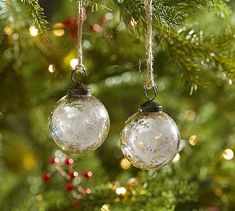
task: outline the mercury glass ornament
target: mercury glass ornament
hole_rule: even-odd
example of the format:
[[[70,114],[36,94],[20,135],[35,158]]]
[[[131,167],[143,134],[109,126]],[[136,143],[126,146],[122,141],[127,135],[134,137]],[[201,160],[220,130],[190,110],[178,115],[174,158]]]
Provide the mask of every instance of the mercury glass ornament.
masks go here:
[[[57,103],[54,109],[51,114],[49,121],[49,125],[51,132],[51,134],[56,144],[62,148],[63,150],[81,154],[91,150],[97,149],[105,140],[108,134],[110,123],[109,116],[107,111],[105,107],[96,97],[92,96],[90,90],[84,85],[79,83],[74,87],[70,89],[68,94],[60,99]]]
[[[176,124],[172,118],[162,111],[161,106],[151,101],[147,101],[142,107],[140,111],[134,114],[128,119],[122,132],[121,133],[121,149],[124,155],[135,167],[143,169],[151,169],[160,167],[165,165],[171,161],[175,156],[179,149],[180,139],[180,135]]]

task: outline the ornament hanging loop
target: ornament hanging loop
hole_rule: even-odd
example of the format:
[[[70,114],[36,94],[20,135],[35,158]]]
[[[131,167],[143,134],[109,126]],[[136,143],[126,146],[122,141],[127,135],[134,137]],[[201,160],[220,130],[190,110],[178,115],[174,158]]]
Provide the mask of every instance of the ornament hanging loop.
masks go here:
[[[85,18],[86,14],[85,9],[83,6],[84,2],[84,0],[78,0],[77,3],[78,6],[77,11],[77,24],[78,28],[77,35],[78,36],[77,41],[77,54],[78,66],[77,64],[71,75],[71,80],[76,84],[82,83],[75,79],[75,73],[81,73],[82,75],[82,76],[86,77],[88,76],[86,68],[84,64],[83,63],[83,50],[82,41],[83,25]]]
[[[71,79],[75,84],[80,83],[75,77],[75,74],[79,72],[85,77],[88,77],[88,74],[86,69],[84,65],[83,64],[81,65],[77,65],[73,71],[72,71],[71,75]]]
[[[156,98],[157,94],[157,91],[156,86],[152,86],[153,96],[154,97],[150,98],[147,92],[148,89],[145,85],[144,87],[144,93],[145,97],[148,101],[152,101]]]

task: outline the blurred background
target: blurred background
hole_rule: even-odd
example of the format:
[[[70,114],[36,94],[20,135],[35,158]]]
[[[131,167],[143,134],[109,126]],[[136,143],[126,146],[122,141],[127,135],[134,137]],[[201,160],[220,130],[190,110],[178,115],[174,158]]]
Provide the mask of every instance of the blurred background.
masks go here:
[[[85,81],[92,90],[94,96],[98,97],[106,107],[110,116],[111,126],[107,141],[97,150],[83,155],[65,154],[59,149],[51,138],[48,126],[48,117],[56,102],[66,94],[71,82],[70,77],[72,70],[77,65],[76,54],[77,26],[76,21],[76,1],[49,0],[34,1],[0,0],[0,186],[0,210],[7,210],[142,210],[235,210],[235,164],[234,160],[235,140],[235,89],[234,85],[235,73],[235,37],[234,33],[235,21],[235,1],[166,1],[154,1],[154,31],[155,35],[154,54],[155,79],[158,86],[157,100],[168,114],[176,121],[181,133],[181,150],[170,164],[158,170],[141,171],[132,166],[127,159],[123,158],[119,145],[119,135],[128,117],[136,112],[145,99],[143,92],[143,85],[145,81],[145,45],[144,40],[145,22],[142,0],[87,1],[87,15],[84,27],[83,45],[84,49],[84,61],[89,74]],[[60,172],[70,168],[70,164],[66,158],[73,158],[73,167],[78,173],[79,181],[76,185],[86,192],[77,196]],[[61,161],[55,165],[55,157]],[[92,171],[92,178],[87,174]]]

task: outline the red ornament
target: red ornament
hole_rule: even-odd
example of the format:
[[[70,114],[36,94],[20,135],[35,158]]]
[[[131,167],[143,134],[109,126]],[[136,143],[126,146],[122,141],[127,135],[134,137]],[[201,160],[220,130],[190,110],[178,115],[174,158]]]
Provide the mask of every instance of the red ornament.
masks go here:
[[[82,194],[90,194],[91,192],[91,190],[89,188],[85,187],[82,189]]]
[[[76,187],[71,183],[67,183],[65,187],[66,190],[70,191],[74,189]]]
[[[73,163],[74,162],[72,158],[66,158],[64,161],[65,164],[68,165],[72,165]]]
[[[91,171],[84,171],[83,173],[83,177],[85,177],[87,179],[91,179],[93,174],[92,173]]]
[[[69,174],[71,178],[71,179],[75,179],[78,175],[78,172],[76,171],[71,171],[73,172],[69,172],[71,173]]]
[[[59,163],[59,158],[54,156],[52,158],[51,156],[50,163],[53,164]]]
[[[44,183],[48,182],[51,176],[49,173],[43,173],[41,176],[41,177],[42,182],[46,182]]]
[[[73,208],[77,208],[79,205],[79,201],[75,199],[74,199],[71,204]]]

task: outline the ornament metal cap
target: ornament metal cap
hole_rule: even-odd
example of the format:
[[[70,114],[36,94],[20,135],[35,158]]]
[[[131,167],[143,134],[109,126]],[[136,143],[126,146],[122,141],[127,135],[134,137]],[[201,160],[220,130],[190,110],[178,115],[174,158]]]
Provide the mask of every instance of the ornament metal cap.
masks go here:
[[[75,98],[80,97],[78,96],[85,95],[90,96],[91,95],[91,91],[85,84],[81,83],[76,83],[75,85],[70,88],[67,95],[69,96],[67,97]]]
[[[162,111],[162,106],[157,103],[153,101],[147,101],[140,106],[140,111],[143,112],[157,112]]]

